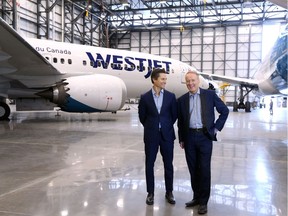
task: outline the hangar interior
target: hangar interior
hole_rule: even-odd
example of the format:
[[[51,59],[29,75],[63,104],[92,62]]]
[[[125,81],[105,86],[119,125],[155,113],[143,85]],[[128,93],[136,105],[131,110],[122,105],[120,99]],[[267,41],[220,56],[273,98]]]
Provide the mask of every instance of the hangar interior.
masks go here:
[[[143,140],[143,128],[139,121],[136,104],[126,104],[127,110],[114,113],[69,113],[54,111],[15,111],[15,106],[10,104],[12,111],[9,121],[0,121],[0,216],[136,216],[198,216],[197,208],[185,208],[185,203],[192,198],[190,182],[185,156],[176,139],[174,149],[174,194],[177,204],[171,205],[165,201],[165,187],[162,158],[158,153],[155,165],[155,202],[153,206],[146,206],[145,163]],[[262,59],[270,39],[277,36],[287,22],[287,8],[284,1],[280,0],[161,0],[157,1],[143,0],[106,0],[0,0],[0,16],[25,37],[45,39],[95,46],[108,47],[157,54],[177,59],[196,67],[199,71],[248,78],[253,76]],[[209,201],[207,216],[287,216],[287,107],[276,106],[272,116],[267,109],[256,109],[251,112],[231,112],[223,130],[218,134],[218,142],[213,143],[211,197]],[[226,102],[234,101],[239,95],[239,89],[230,88],[226,96]],[[252,91],[249,95],[249,101],[255,100]]]
[[[237,0],[233,1],[223,0],[170,0],[166,1],[142,0],[114,0],[108,1],[80,0],[0,0],[0,16],[13,26],[23,36],[28,37],[52,40],[135,51],[159,55],[179,60],[190,65],[203,72],[242,78],[253,78],[263,59],[277,38],[284,29],[288,19],[286,1],[274,0],[270,1],[262,0]],[[239,99],[241,89],[233,86],[225,87],[224,83],[219,83],[222,95],[228,105]],[[261,99],[250,92],[245,100],[251,102],[256,106],[261,106]],[[249,89],[242,89],[243,91],[248,93]],[[281,100],[276,103],[282,104]]]

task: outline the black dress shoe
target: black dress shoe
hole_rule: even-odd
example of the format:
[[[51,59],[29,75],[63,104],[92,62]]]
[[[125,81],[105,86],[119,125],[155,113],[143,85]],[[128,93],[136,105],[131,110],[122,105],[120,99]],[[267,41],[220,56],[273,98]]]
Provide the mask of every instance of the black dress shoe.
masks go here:
[[[177,203],[176,202],[172,192],[166,192],[165,197],[166,198],[168,203],[173,204]]]
[[[148,193],[146,200],[146,204],[149,205],[153,205],[154,203],[154,194],[152,193]]]
[[[198,214],[206,214],[207,212],[207,205],[200,205],[198,209]]]
[[[197,205],[199,205],[199,201],[194,199],[190,201],[186,203],[185,202],[186,207],[193,207]]]

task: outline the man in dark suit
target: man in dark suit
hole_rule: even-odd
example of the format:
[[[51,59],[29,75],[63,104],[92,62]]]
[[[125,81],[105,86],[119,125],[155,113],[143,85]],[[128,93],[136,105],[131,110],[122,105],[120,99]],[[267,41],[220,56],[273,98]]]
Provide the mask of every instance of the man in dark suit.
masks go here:
[[[142,95],[141,95],[138,108],[138,112],[140,121],[144,127],[145,160],[145,169],[147,189],[147,193],[146,204],[150,205],[154,204],[154,165],[159,148],[163,159],[164,167],[164,173],[166,192],[165,196],[167,201],[171,204],[175,204],[175,200],[172,192],[173,190],[173,157],[175,134],[173,125],[177,118],[177,102],[174,94],[164,89],[166,84],[167,79],[165,69],[153,69],[151,75],[151,79],[153,86],[151,90]]]
[[[207,214],[207,204],[210,196],[211,178],[211,171],[212,141],[217,141],[216,137],[216,133],[222,130],[228,117],[229,111],[227,107],[223,102],[216,94],[214,90],[207,90],[199,88],[200,80],[197,71],[189,71],[185,76],[186,85],[189,91],[183,95],[178,100],[178,132],[180,145],[185,151],[185,155],[191,179],[191,184],[193,192],[193,199],[186,203],[186,207],[191,207],[199,205],[198,212],[200,214]],[[214,107],[220,115],[215,122],[215,112]]]

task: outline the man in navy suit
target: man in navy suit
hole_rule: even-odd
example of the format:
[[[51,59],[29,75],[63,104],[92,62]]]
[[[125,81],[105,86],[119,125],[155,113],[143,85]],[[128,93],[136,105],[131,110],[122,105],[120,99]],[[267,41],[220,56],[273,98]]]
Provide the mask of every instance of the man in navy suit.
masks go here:
[[[157,68],[152,71],[151,75],[151,79],[153,86],[151,90],[142,95],[141,95],[138,108],[138,112],[140,121],[144,127],[145,160],[145,168],[147,191],[148,194],[146,200],[146,204],[150,205],[154,204],[154,165],[159,148],[161,153],[164,165],[164,173],[166,193],[165,196],[167,201],[171,204],[175,204],[175,200],[172,192],[173,190],[173,157],[175,134],[173,125],[177,118],[177,103],[175,94],[165,90],[166,81],[167,79],[165,70]]]
[[[189,91],[183,95],[178,100],[178,132],[180,145],[185,151],[185,155],[191,179],[191,184],[193,192],[193,199],[186,203],[186,207],[191,207],[199,205],[198,212],[200,214],[207,214],[207,204],[210,196],[211,178],[211,171],[212,141],[217,141],[216,137],[216,133],[222,130],[228,117],[229,111],[227,107],[223,102],[216,94],[214,90],[207,90],[199,88],[200,80],[197,71],[189,71],[185,76],[186,85]],[[219,115],[219,116],[215,122],[215,108]]]

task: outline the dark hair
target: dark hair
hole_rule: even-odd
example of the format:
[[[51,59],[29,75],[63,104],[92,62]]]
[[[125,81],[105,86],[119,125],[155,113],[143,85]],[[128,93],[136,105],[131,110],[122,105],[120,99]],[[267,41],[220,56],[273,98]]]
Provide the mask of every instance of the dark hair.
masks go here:
[[[157,68],[153,69],[153,70],[151,74],[151,82],[154,83],[153,79],[157,80],[160,75],[158,74],[162,73],[165,73],[166,75],[165,69],[161,68]]]

